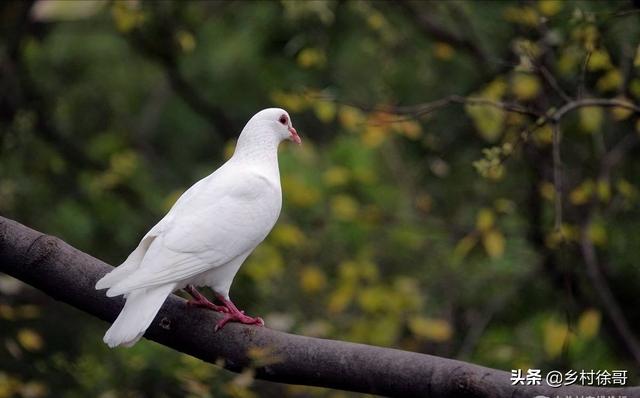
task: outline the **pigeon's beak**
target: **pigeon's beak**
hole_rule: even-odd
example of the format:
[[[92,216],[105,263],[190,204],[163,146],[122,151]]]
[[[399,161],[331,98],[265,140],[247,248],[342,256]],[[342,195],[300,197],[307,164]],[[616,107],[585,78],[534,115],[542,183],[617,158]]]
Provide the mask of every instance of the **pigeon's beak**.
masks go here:
[[[291,126],[289,128],[290,136],[290,140],[294,141],[297,144],[301,144],[301,139],[298,134],[295,128]]]

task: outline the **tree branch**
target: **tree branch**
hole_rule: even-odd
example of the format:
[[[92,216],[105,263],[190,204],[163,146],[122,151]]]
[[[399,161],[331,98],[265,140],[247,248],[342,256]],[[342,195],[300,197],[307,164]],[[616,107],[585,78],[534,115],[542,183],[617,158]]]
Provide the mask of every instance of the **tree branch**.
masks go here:
[[[573,386],[552,388],[544,384],[539,386],[512,386],[509,373],[459,361],[422,354],[338,341],[313,338],[278,332],[268,328],[231,324],[221,331],[213,334],[213,326],[219,315],[203,309],[187,309],[185,300],[171,295],[144,336],[149,339],[212,363],[223,357],[225,368],[236,372],[252,365],[249,349],[260,348],[269,352],[274,360],[268,364],[255,367],[257,378],[284,383],[310,385],[391,396],[454,397],[530,397],[537,394],[548,395],[598,395],[611,394],[633,396],[640,396],[640,387],[608,388]],[[122,307],[122,298],[109,298],[94,289],[95,282],[112,268],[101,261],[74,248],[57,238],[37,232],[14,221],[0,217],[0,271],[13,276],[64,302],[106,321],[113,321]]]

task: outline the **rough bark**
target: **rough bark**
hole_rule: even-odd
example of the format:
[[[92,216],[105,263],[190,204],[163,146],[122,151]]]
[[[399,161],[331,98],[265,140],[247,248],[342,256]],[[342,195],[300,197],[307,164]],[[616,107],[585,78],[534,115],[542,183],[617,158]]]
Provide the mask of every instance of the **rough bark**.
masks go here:
[[[553,397],[557,395],[589,396],[607,395],[640,397],[640,387],[602,388],[575,386],[552,388],[546,385],[534,386],[511,386],[510,373],[459,361],[411,352],[352,343],[307,337],[280,332],[264,327],[230,324],[221,331],[213,334],[212,328],[219,315],[207,310],[186,307],[184,299],[171,295],[145,335],[145,338],[212,363],[222,358],[227,369],[237,372],[252,364],[248,350],[257,347],[267,350],[276,361],[267,365],[256,367],[256,378],[284,383],[310,385],[391,396],[448,397],[531,397],[542,395]],[[106,321],[113,321],[124,303],[121,298],[107,298],[103,292],[94,290],[95,281],[111,269],[109,265],[72,247],[56,237],[43,234],[6,218],[0,217],[0,271],[22,280],[56,299],[64,302]]]

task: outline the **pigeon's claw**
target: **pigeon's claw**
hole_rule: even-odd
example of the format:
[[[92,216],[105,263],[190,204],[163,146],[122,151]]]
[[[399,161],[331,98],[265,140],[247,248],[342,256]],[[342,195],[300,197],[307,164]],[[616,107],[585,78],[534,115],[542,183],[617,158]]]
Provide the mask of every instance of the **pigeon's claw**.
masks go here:
[[[218,321],[214,329],[215,333],[216,332],[221,329],[229,322],[236,322],[244,324],[251,325],[264,326],[264,322],[262,318],[258,317],[251,317],[245,314],[245,311],[238,309],[235,304],[225,297],[221,295],[217,295],[218,300],[220,300],[228,310],[220,321]]]
[[[264,322],[262,318],[258,317],[251,317],[243,314],[239,312],[233,312],[231,313],[225,313],[220,321],[217,322],[214,328],[214,332],[216,332],[223,328],[228,322],[236,322],[244,324],[251,325],[264,326]]]
[[[211,302],[203,295],[197,291],[193,285],[188,285],[185,289],[193,298],[186,303],[190,307],[197,307],[209,309],[217,312],[228,313],[229,309],[225,306],[217,305]]]

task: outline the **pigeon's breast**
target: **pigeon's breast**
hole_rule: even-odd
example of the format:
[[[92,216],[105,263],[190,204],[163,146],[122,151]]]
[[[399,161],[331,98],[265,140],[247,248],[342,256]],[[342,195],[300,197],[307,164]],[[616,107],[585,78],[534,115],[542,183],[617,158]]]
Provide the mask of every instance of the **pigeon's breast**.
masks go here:
[[[269,230],[272,228],[280,214],[282,203],[282,196],[281,187],[279,181],[261,174],[256,173],[251,184],[256,188],[251,198],[252,206],[248,207],[248,212],[251,213],[253,219],[258,220],[265,223]]]

